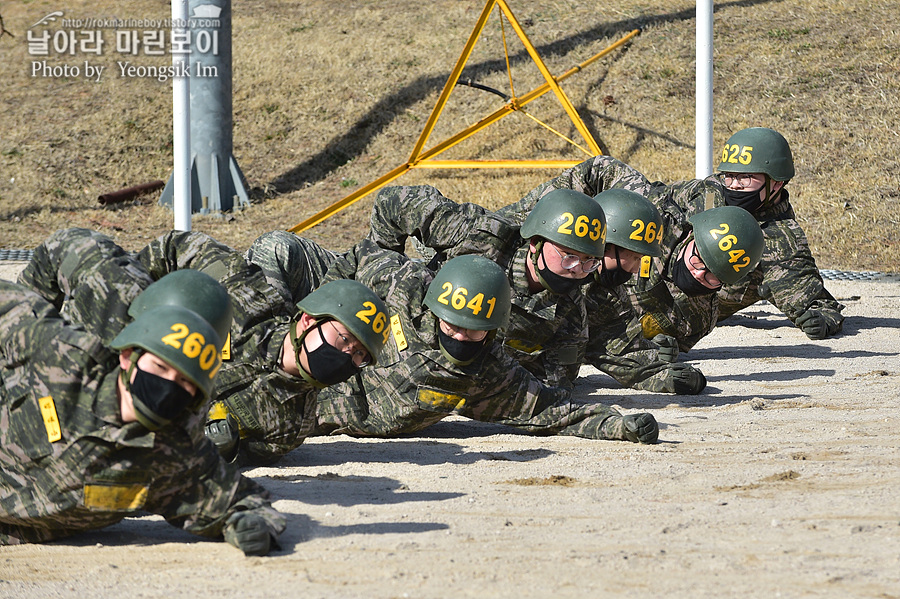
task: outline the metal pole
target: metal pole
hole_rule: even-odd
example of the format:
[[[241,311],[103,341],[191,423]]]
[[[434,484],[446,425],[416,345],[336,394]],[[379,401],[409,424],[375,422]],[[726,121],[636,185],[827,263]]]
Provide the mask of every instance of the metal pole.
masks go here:
[[[713,64],[713,0],[697,0],[696,7],[696,106],[695,125],[696,149],[695,166],[696,178],[701,179],[713,173]]]
[[[233,155],[232,45],[231,0],[188,0],[191,21],[190,26],[190,134],[192,166],[191,178],[192,200],[191,208],[194,213],[221,212],[249,206],[249,199],[246,189],[246,180]],[[172,203],[171,185],[167,185],[160,198],[160,204],[165,205]]]
[[[172,186],[174,221],[174,230],[191,231],[191,157],[190,116],[190,77],[184,73],[184,69],[189,68],[189,55],[185,53],[177,53],[173,51],[173,66],[179,75],[173,78],[173,163]],[[183,36],[187,30],[189,12],[188,0],[172,0],[172,36]]]

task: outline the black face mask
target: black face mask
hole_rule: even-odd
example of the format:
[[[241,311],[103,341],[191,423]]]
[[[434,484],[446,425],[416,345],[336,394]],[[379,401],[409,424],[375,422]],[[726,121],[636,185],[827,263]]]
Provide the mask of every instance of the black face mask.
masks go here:
[[[587,282],[590,278],[580,279],[575,279],[561,276],[553,272],[548,268],[539,268],[538,269],[539,278],[552,293],[560,294],[564,294],[568,293],[582,284]]]
[[[194,397],[186,389],[174,382],[144,371],[136,366],[136,360],[134,366],[136,373],[134,381],[128,385],[133,401],[134,410],[139,421],[148,429],[154,431],[168,424],[173,420],[186,408],[193,403]]]
[[[596,275],[596,279],[599,284],[607,289],[611,289],[621,285],[628,281],[633,274],[622,268],[619,250],[619,246],[613,245],[616,261],[616,268],[612,269],[606,269],[605,267]]]
[[[585,277],[581,279],[575,279],[562,276],[551,271],[546,265],[546,258],[543,259],[544,265],[542,268],[538,264],[538,255],[543,255],[543,246],[542,244],[534,255],[533,262],[539,279],[543,286],[553,293],[558,294],[566,294],[580,286],[586,284],[590,281],[590,277]]]
[[[605,269],[596,275],[596,281],[602,286],[609,289],[622,285],[632,277],[632,273],[619,268],[609,270]]]
[[[443,353],[454,363],[462,366],[471,364],[485,348],[487,339],[479,341],[463,341],[457,340],[446,334],[438,327],[439,342]]]
[[[697,297],[716,293],[719,289],[711,289],[707,287],[700,282],[693,276],[685,263],[683,258],[679,257],[671,269],[672,281],[675,285],[689,297]]]
[[[346,381],[360,370],[352,361],[352,356],[330,345],[325,339],[319,324],[317,328],[322,341],[321,346],[311,351],[306,347],[304,338],[303,347],[306,351],[310,374],[315,380],[327,386],[334,385]],[[300,363],[298,354],[297,359],[298,368]]]
[[[761,190],[757,189],[752,191],[737,191],[726,187],[724,190],[725,204],[729,206],[734,206],[742,208],[754,215],[760,209],[763,203],[762,199],[760,198]]]

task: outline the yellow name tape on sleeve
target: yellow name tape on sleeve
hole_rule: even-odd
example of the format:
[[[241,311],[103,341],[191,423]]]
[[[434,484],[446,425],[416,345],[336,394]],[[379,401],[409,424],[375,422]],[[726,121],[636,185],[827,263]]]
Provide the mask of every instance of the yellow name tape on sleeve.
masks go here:
[[[60,425],[54,402],[52,396],[46,396],[38,400],[39,405],[48,436],[49,442],[54,443],[62,438]]]
[[[147,498],[149,486],[141,484],[119,485],[93,484],[84,484],[84,506],[90,509],[104,511],[134,511],[143,507]]]
[[[225,361],[231,361],[231,342],[230,331],[227,335],[224,345],[221,352],[222,360]]]
[[[648,255],[644,255],[641,260],[640,272],[639,276],[642,278],[649,278],[651,270],[652,262],[652,257]]]
[[[459,395],[437,391],[432,389],[420,388],[417,393],[417,399],[421,402],[439,409],[456,410],[463,408],[466,403],[466,398]]]
[[[408,344],[402,329],[402,325],[398,314],[394,314],[390,320],[392,333],[399,351],[401,351],[407,348]]]
[[[505,342],[506,345],[516,350],[530,354],[537,352],[543,349],[540,344],[531,344],[523,340],[517,339],[507,339]]]

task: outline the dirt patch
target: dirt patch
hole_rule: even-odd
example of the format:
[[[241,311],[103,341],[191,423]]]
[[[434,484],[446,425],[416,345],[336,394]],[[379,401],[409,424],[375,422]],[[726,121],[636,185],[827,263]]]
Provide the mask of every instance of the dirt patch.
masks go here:
[[[553,475],[545,478],[536,478],[532,477],[528,478],[503,481],[503,484],[510,484],[524,486],[572,486],[578,483],[576,480],[570,477],[563,475]]]

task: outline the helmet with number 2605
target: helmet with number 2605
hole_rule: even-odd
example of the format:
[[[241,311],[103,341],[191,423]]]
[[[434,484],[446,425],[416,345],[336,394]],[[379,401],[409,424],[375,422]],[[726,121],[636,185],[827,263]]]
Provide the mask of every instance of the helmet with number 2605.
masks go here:
[[[110,345],[113,349],[140,348],[160,357],[194,383],[206,399],[212,390],[214,377],[221,365],[221,351],[230,329],[232,320],[232,305],[227,290],[208,274],[194,270],[179,270],[167,274],[147,287],[130,305],[128,312],[134,320],[122,329]]]

